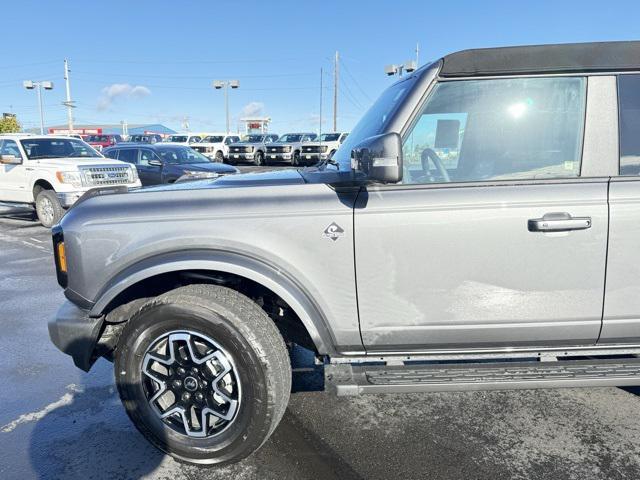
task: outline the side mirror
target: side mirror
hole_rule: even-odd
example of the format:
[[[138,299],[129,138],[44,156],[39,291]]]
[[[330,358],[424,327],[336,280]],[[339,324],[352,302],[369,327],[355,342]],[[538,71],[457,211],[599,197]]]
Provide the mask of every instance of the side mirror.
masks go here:
[[[163,163],[159,160],[155,160],[153,159],[148,161],[148,165],[152,166],[161,167],[162,167]]]
[[[22,163],[22,158],[14,155],[10,155],[4,154],[0,156],[0,163],[5,164],[17,165]]]
[[[352,169],[363,173],[371,180],[384,183],[396,183],[402,180],[403,170],[402,143],[400,134],[393,132],[367,138],[351,150],[351,161]]]

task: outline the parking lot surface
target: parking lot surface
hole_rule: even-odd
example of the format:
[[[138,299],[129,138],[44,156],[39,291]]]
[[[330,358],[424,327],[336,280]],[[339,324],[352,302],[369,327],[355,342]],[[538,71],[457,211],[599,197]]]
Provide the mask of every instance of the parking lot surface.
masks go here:
[[[101,359],[90,373],[81,372],[49,342],[46,324],[64,298],[55,278],[49,232],[32,220],[30,212],[0,207],[0,427],[0,479],[62,478],[95,479],[130,478],[207,479],[352,479],[368,478],[475,479],[640,479],[640,395],[640,390],[614,388],[450,393],[336,398],[324,392],[305,391],[293,394],[283,421],[262,449],[238,465],[222,468],[202,468],[180,464],[151,447],[129,422],[115,392],[111,364]],[[298,389],[305,390],[307,382],[299,381]]]

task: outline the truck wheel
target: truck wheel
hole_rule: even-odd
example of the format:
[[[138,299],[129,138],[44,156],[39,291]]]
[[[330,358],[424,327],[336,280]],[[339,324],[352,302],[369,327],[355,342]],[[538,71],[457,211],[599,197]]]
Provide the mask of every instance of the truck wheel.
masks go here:
[[[264,164],[264,156],[262,152],[257,152],[255,158],[254,157],[254,162],[256,166],[260,166]]]
[[[215,155],[215,159],[217,162],[224,163],[224,156],[222,151],[217,151]]]
[[[184,462],[217,465],[232,463],[248,456],[264,443],[278,424],[286,409],[291,388],[291,370],[287,349],[274,323],[260,307],[244,295],[225,287],[210,285],[189,285],[166,293],[145,304],[129,321],[124,328],[115,352],[115,377],[121,400],[130,418],[141,433],[157,448]]]
[[[36,197],[36,213],[39,220],[44,227],[49,228],[59,222],[63,215],[64,211],[54,190],[41,190]]]
[[[300,164],[300,153],[297,151],[295,151],[293,155],[292,165],[297,166]]]

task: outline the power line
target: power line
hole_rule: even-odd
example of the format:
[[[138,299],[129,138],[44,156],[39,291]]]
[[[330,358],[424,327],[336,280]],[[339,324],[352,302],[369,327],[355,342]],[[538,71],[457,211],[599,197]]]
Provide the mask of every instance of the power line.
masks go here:
[[[131,78],[150,78],[173,79],[210,79],[212,75],[166,75],[127,73],[117,73],[109,72],[109,76],[117,76]],[[302,76],[314,76],[318,74],[312,72],[287,72],[289,73],[267,74],[257,74],[235,75],[224,74],[227,76],[238,78],[276,78]],[[90,72],[79,70],[74,70],[74,73],[79,73],[92,76],[104,77],[104,73]]]
[[[344,62],[341,59],[341,63],[345,71],[362,94],[366,99],[368,101],[373,104],[373,101],[370,96],[366,93],[359,83],[354,75],[352,75],[350,71]]]

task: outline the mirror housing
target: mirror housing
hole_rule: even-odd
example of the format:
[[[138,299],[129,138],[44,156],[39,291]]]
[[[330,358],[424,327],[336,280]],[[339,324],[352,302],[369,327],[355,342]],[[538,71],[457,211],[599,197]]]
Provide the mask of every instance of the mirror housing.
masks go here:
[[[152,166],[161,167],[163,166],[163,163],[159,160],[155,160],[153,159],[148,161],[148,165]]]
[[[13,165],[17,165],[22,163],[22,159],[23,158],[12,155],[8,155],[4,154],[5,155],[0,155],[0,163],[5,164]]]
[[[366,139],[351,150],[351,162],[352,170],[364,173],[370,180],[385,183],[396,183],[402,181],[403,171],[402,141],[399,134],[394,132],[378,135]]]

